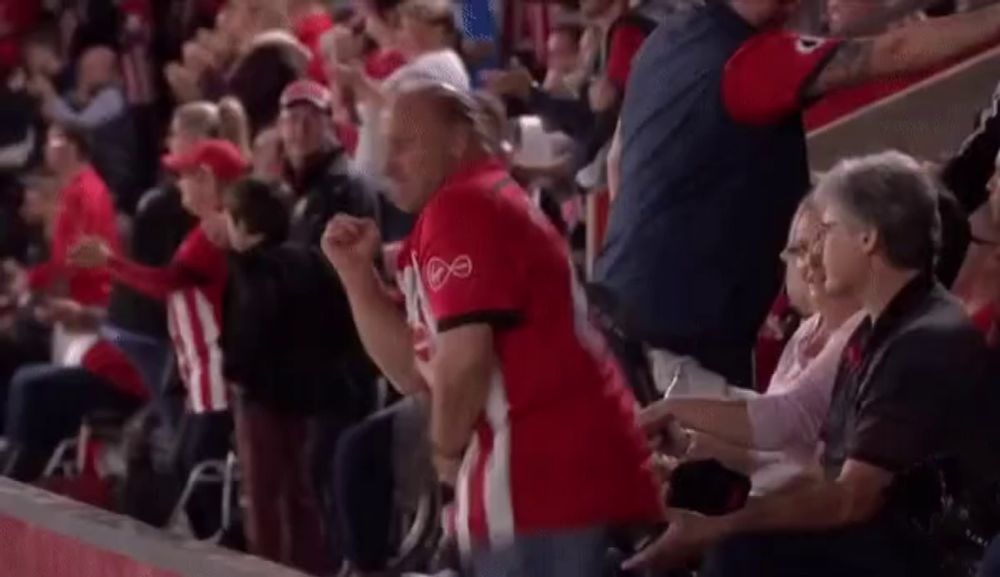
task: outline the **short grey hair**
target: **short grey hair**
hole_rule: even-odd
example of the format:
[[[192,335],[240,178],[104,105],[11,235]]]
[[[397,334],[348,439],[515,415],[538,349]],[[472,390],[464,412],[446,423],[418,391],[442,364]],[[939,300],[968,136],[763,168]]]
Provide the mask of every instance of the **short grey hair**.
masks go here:
[[[822,199],[830,201],[846,211],[857,223],[874,229],[878,233],[884,258],[895,267],[908,270],[929,270],[934,267],[941,242],[941,221],[938,209],[939,185],[915,159],[899,152],[891,151],[842,161],[822,178],[815,193]]]

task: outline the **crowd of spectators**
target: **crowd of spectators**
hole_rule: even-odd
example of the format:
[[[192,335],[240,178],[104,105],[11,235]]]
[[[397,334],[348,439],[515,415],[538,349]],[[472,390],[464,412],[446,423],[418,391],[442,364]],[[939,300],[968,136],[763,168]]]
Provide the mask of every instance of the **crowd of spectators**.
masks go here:
[[[443,538],[422,543],[419,571],[450,565],[438,549],[461,553],[451,569],[485,575],[604,577],[621,570],[668,574],[700,565],[697,575],[999,575],[986,546],[1000,528],[1000,429],[995,427],[1000,263],[1000,89],[976,112],[967,141],[946,158],[914,158],[895,152],[844,160],[824,175],[810,171],[805,133],[1000,43],[1000,5],[943,1],[883,22],[875,3],[828,0],[809,35],[792,28],[798,0],[504,1],[501,31],[490,43],[464,36],[463,6],[451,0],[360,0],[344,5],[315,0],[0,0],[0,475],[45,486],[173,530],[179,500],[189,534],[319,575],[390,572],[405,508],[429,491],[442,500]],[[125,433],[132,452],[119,472],[81,437],[75,481],[55,483],[49,466],[59,445],[101,422]],[[239,499],[214,481],[188,486],[206,462],[239,464]],[[584,205],[599,197],[612,199],[606,224]],[[598,256],[589,263],[586,238],[606,229]]]

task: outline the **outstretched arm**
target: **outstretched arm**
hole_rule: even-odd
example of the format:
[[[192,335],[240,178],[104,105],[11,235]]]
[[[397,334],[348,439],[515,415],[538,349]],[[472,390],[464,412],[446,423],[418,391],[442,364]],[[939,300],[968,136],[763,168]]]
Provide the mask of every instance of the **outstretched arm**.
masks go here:
[[[833,90],[877,79],[919,72],[948,62],[989,41],[1000,39],[1000,3],[981,10],[918,22],[869,38],[846,40],[838,48],[836,53],[808,88],[808,96],[816,97]]]

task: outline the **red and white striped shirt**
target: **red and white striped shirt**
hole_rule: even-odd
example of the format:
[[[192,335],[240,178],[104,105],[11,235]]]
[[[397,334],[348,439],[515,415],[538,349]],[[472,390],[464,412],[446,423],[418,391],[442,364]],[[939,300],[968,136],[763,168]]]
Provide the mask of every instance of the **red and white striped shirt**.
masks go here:
[[[437,334],[468,323],[489,324],[493,329],[497,366],[490,380],[487,400],[468,446],[458,478],[455,527],[459,546],[466,552],[477,546],[505,547],[518,535],[593,527],[619,526],[657,521],[662,513],[658,489],[648,465],[650,451],[636,424],[635,401],[599,335],[589,323],[580,287],[576,284],[566,244],[498,161],[485,161],[450,177],[422,212],[398,256],[398,276],[418,358],[433,358]]]
[[[229,404],[228,393],[222,373],[222,352],[219,344],[223,299],[227,277],[226,252],[211,242],[200,227],[196,227],[187,237],[178,249],[169,265],[159,268],[147,267],[119,258],[113,258],[109,264],[113,278],[151,297],[167,301],[168,329],[173,343],[180,376],[188,391],[188,409],[195,414],[228,410]]]

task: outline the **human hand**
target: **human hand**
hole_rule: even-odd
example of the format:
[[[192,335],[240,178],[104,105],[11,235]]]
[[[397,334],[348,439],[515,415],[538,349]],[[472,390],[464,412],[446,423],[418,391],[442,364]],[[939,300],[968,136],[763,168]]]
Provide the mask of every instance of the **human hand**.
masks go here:
[[[460,469],[462,464],[462,458],[458,459],[447,457],[434,453],[432,459],[435,470],[439,481],[453,487],[456,486]]]
[[[203,232],[210,242],[219,248],[224,249],[230,248],[230,241],[227,223],[224,213],[219,212],[202,218],[200,225]]]
[[[338,214],[329,221],[321,241],[321,247],[325,256],[338,272],[342,278],[351,277],[366,271],[371,271],[378,251],[381,249],[381,238],[375,220]]]
[[[591,110],[596,111],[601,111],[610,109],[614,104],[617,97],[617,90],[607,77],[598,77],[591,82],[588,88],[588,96]]]
[[[201,98],[201,92],[196,75],[179,63],[174,62],[167,65],[164,72],[168,84],[176,100],[181,104],[196,101]]]
[[[25,87],[28,93],[40,99],[49,99],[56,96],[56,91],[50,79],[41,74],[34,74],[26,80]]]
[[[359,64],[353,63],[348,63],[338,60],[329,64],[328,68],[333,74],[333,80],[342,87],[346,87],[357,91],[361,86],[364,77],[364,73]]]
[[[86,310],[84,306],[71,299],[63,298],[51,298],[44,306],[48,319],[52,322],[57,322],[70,327],[75,327],[85,324],[86,316]]]
[[[684,458],[688,456],[694,443],[694,434],[683,427],[679,421],[664,407],[653,405],[639,413],[639,426],[653,442],[657,450],[673,457]]]
[[[106,266],[111,256],[111,250],[103,240],[97,237],[88,236],[81,239],[76,245],[72,247],[67,255],[67,261],[70,265],[86,269],[90,269],[101,268]]]
[[[482,72],[482,77],[486,89],[501,97],[513,97],[527,102],[531,95],[531,90],[534,80],[529,71],[516,61],[508,70],[490,70]]]
[[[725,537],[725,526],[721,518],[706,517],[693,512],[677,509],[669,509],[664,517],[668,525],[666,531],[654,541],[623,563],[622,568],[627,571],[647,569],[662,570],[679,568],[696,559],[708,548]]]

